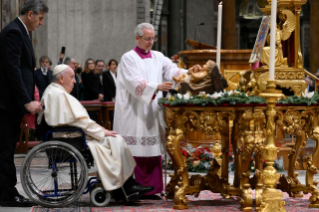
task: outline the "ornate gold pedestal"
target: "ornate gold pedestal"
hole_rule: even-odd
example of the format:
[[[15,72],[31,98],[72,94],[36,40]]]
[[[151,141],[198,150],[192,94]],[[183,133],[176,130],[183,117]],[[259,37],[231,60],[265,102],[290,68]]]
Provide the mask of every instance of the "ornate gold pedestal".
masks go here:
[[[294,92],[295,96],[296,95],[300,97],[307,87],[307,85],[304,79],[305,74],[304,69],[298,68],[275,68],[275,83],[280,87],[289,89]],[[245,72],[241,72],[239,82],[239,87],[240,91],[244,92],[249,95],[258,95],[262,92],[266,91],[267,80],[269,79],[269,72],[268,74],[269,68],[267,67],[263,67],[253,70]]]
[[[202,190],[209,190],[215,193],[219,193],[226,198],[235,195],[241,197],[240,203],[243,211],[251,211],[255,206],[258,211],[284,211],[281,191],[286,192],[293,198],[311,192],[310,207],[319,207],[319,190],[316,186],[318,182],[313,180],[318,171],[319,157],[319,105],[280,105],[275,103],[281,94],[270,91],[262,95],[267,99],[268,105],[230,105],[226,104],[217,106],[210,105],[204,106],[192,106],[188,105],[172,106],[165,106],[165,120],[167,124],[167,137],[166,148],[172,159],[175,174],[171,174],[171,180],[167,186],[167,198],[174,199],[174,209],[188,209],[188,203],[186,195],[198,196]],[[180,141],[186,139],[191,131],[203,138],[207,136],[215,142],[215,146],[211,148],[216,157],[206,176],[197,175],[189,176],[185,157],[180,152]],[[274,168],[273,165],[277,155],[277,149],[274,140],[275,127],[280,128],[282,133],[296,136],[296,141],[289,155],[288,176],[280,176]],[[301,149],[306,145],[308,137],[315,141],[315,150],[307,159],[306,183],[302,184],[298,179],[298,175],[295,171],[295,165]],[[229,141],[232,146],[235,166],[234,181],[229,183],[228,167]],[[253,153],[255,156],[254,160],[255,166],[255,175],[251,178],[249,166]],[[251,191],[255,189],[256,198],[254,206]],[[267,167],[263,171],[263,162],[265,158]],[[219,157],[221,150],[223,158]],[[273,210],[274,205],[279,208]],[[276,184],[277,180],[281,183]]]

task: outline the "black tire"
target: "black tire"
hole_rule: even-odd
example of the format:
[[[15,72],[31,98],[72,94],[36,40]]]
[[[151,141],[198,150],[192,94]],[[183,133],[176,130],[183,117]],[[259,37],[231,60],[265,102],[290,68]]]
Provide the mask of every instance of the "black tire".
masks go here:
[[[23,162],[20,170],[21,184],[28,197],[36,203],[44,207],[50,208],[67,206],[77,201],[82,194],[86,186],[88,178],[88,169],[85,160],[80,152],[72,146],[64,142],[58,141],[49,141],[40,144],[35,147],[28,153]],[[57,188],[57,192],[59,196],[51,196],[55,194],[55,188]],[[53,164],[58,161],[55,169]],[[73,171],[71,171],[71,164],[74,166]]]

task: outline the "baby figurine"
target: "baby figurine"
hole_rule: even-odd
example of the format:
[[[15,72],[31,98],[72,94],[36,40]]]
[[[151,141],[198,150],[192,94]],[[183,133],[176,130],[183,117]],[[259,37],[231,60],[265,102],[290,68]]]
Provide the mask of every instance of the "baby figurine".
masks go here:
[[[202,69],[199,65],[196,65],[189,69],[188,74],[184,73],[181,75],[177,77],[173,77],[173,80],[178,83],[179,82],[183,83],[182,82],[190,84],[190,83],[195,84],[200,82],[209,75],[210,71],[216,66],[216,63],[213,61],[209,60],[203,65]]]

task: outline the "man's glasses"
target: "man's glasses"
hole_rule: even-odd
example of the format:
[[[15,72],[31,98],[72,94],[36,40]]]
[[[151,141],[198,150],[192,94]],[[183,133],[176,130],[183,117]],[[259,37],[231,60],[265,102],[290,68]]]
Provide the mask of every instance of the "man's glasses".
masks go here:
[[[157,40],[157,38],[144,38],[140,36],[138,37],[143,38],[143,40],[147,41],[148,42],[152,41],[156,42]]]

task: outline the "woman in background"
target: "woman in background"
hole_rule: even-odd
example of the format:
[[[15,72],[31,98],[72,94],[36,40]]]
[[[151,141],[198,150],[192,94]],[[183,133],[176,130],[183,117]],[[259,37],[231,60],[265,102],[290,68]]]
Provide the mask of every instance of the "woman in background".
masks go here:
[[[93,100],[99,101],[103,101],[103,88],[100,79],[99,74],[97,68],[96,70],[95,62],[93,59],[89,58],[90,59],[87,59],[85,64],[83,73],[81,74],[82,78],[82,82],[84,87],[84,100],[90,101]]]

